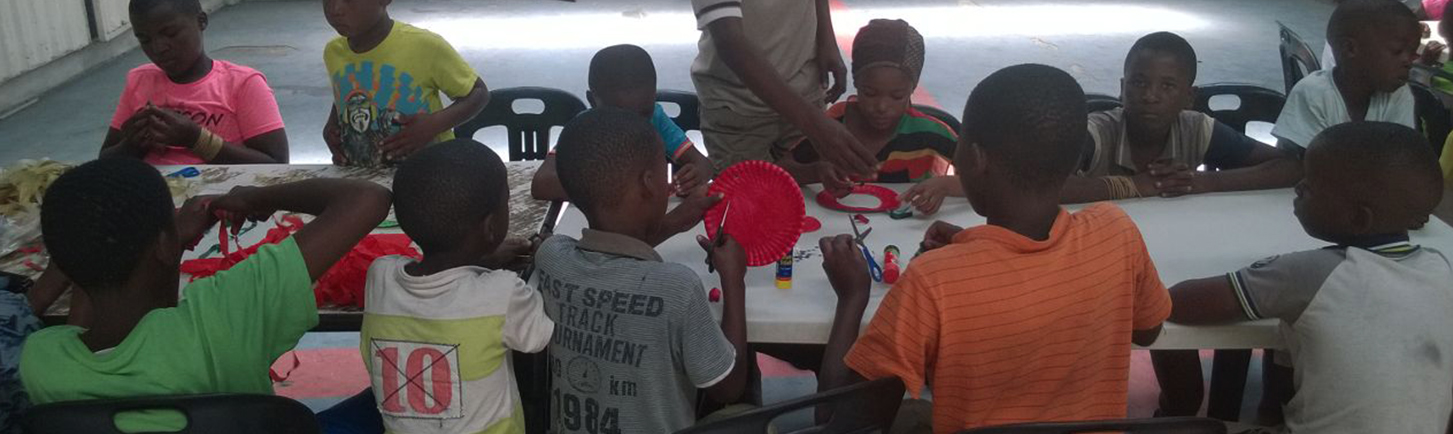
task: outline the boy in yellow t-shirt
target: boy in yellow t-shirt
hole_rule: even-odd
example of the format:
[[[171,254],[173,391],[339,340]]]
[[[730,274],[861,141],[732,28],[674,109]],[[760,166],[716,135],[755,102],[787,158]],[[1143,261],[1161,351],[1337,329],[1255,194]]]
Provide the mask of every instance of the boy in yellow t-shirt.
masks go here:
[[[437,34],[391,19],[386,11],[391,0],[323,0],[327,22],[342,36],[329,42],[324,51],[324,59],[333,87],[335,100],[329,123],[325,123],[324,138],[332,153],[335,164],[369,166],[400,161],[425,146],[454,138],[452,129],[479,113],[488,103],[488,91],[484,83],[451,45]],[[450,97],[454,103],[444,108],[439,92]]]

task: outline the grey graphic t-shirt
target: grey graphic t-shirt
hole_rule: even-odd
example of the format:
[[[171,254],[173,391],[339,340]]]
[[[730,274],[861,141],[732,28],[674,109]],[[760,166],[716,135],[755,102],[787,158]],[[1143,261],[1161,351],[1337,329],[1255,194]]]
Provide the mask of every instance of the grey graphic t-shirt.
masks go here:
[[[661,262],[660,256],[646,243],[623,235],[586,229],[581,240],[556,235],[543,243],[536,254],[537,286],[544,294],[546,313],[558,324],[550,345],[551,399],[551,426],[553,432],[599,434],[672,432],[694,425],[697,390],[719,383],[734,367],[735,351],[712,316],[700,278],[686,266]]]

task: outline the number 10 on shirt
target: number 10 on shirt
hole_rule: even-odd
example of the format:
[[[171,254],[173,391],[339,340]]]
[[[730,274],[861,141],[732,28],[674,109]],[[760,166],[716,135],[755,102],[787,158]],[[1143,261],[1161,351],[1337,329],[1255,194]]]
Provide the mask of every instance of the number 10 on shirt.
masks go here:
[[[383,394],[379,404],[382,413],[393,417],[431,419],[454,419],[463,417],[462,410],[458,397],[462,395],[458,358],[458,346],[414,342],[371,339],[371,361],[376,368],[372,382],[376,394]]]

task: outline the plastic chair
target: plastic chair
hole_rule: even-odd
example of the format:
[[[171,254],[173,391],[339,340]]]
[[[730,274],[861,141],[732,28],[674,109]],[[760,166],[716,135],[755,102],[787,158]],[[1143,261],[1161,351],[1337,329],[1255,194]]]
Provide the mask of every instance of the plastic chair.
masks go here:
[[[455,128],[455,136],[460,137],[472,137],[478,130],[492,126],[504,126],[508,129],[510,161],[520,161],[543,160],[548,152],[551,144],[551,128],[564,125],[586,109],[585,103],[571,93],[557,89],[538,87],[516,87],[490,91],[490,102],[476,117]],[[518,113],[513,110],[514,102],[520,100],[537,100],[543,102],[544,110],[540,113]]]
[[[658,90],[656,98],[657,102],[665,102],[677,105],[680,109],[680,113],[676,116],[671,118],[674,123],[684,131],[700,130],[700,103],[696,94],[692,92],[673,90]]]
[[[315,434],[321,432],[314,414],[307,406],[288,398],[270,395],[232,394],[215,394],[65,402],[36,406],[22,414],[20,424],[23,432],[34,434],[100,433],[121,434],[114,424],[114,416],[119,412],[156,409],[169,409],[178,411],[186,417],[187,425],[180,433],[232,434],[261,433]]]
[[[1275,123],[1285,103],[1286,99],[1284,95],[1271,89],[1247,84],[1222,83],[1199,86],[1193,109],[1207,114],[1245,135],[1247,123],[1254,121],[1270,123]],[[1214,110],[1210,105],[1212,99],[1219,96],[1230,96],[1236,98],[1238,102],[1235,109]]]
[[[1173,434],[1224,434],[1228,431],[1222,422],[1210,419],[1191,417],[1132,419],[1070,422],[1028,423],[977,428],[958,432],[961,434],[1062,434],[1100,432],[1156,433]]]
[[[933,117],[947,125],[957,134],[962,131],[962,124],[955,116],[943,110],[936,107],[924,105],[915,105],[912,107],[918,111]]]
[[[1321,64],[1313,50],[1299,35],[1284,24],[1278,21],[1280,32],[1280,39],[1279,50],[1282,66],[1286,91],[1290,93],[1295,84],[1308,74],[1321,69]]]
[[[1110,110],[1117,108],[1123,107],[1123,105],[1117,97],[1102,94],[1086,93],[1087,103],[1087,111],[1091,113]]]
[[[852,434],[858,433],[886,432],[891,426],[902,401],[904,390],[902,382],[894,376],[828,391],[752,410],[729,418],[679,431],[677,434],[718,434],[767,433],[771,421],[784,414],[825,404],[833,406],[833,415],[827,423],[784,434],[833,433]]]

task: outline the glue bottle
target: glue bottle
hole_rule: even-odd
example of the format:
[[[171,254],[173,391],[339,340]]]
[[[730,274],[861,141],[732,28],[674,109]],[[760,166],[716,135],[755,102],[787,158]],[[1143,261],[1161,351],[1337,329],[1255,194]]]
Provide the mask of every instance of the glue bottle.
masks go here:
[[[787,254],[777,262],[776,271],[776,277],[775,281],[778,289],[792,289],[793,259],[793,253],[790,249]]]
[[[883,283],[890,284],[894,284],[900,275],[900,268],[898,261],[899,250],[895,245],[888,245],[885,249],[883,257]]]

